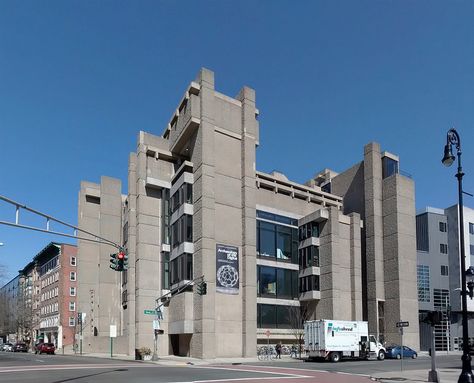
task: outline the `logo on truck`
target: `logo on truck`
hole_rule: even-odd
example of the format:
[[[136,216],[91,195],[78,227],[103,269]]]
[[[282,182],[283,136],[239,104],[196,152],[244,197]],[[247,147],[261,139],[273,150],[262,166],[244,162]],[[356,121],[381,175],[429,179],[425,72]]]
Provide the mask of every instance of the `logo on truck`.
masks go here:
[[[334,326],[334,324],[332,323],[328,323],[328,328],[327,332],[329,333],[334,332],[350,332],[354,331],[354,328],[358,326],[355,323],[353,327],[345,326]]]

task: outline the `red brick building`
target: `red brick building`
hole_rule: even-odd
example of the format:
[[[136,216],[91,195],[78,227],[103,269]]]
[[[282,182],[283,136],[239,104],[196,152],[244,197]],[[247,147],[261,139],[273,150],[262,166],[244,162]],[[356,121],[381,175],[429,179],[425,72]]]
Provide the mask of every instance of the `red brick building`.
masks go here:
[[[76,301],[78,277],[77,276],[77,246],[68,244],[51,242],[35,256],[34,260],[39,277],[38,282],[39,290],[36,291],[39,304],[39,323],[35,331],[37,341],[41,341],[54,343],[58,349],[60,348],[73,345],[74,341],[77,316],[77,305]]]

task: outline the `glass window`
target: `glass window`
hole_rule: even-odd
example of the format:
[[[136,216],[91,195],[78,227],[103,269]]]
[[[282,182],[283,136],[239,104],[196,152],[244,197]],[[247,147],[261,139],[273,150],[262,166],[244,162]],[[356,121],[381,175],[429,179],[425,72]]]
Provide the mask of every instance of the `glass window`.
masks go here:
[[[264,222],[260,222],[260,238],[259,255],[267,257],[275,257],[276,253],[275,234],[275,225],[270,223]]]
[[[70,296],[75,296],[76,294],[76,288],[74,287],[70,287]]]
[[[429,266],[425,265],[417,265],[417,275],[418,297],[419,302],[430,302],[430,283]]]
[[[474,255],[474,245],[470,245],[470,255]]]
[[[444,276],[448,276],[448,266],[446,265],[441,265],[441,275]]]
[[[398,161],[388,157],[383,157],[382,160],[382,178],[386,178],[394,174],[398,173]]]
[[[447,244],[440,244],[440,253],[445,254],[449,253],[448,252],[448,248]]]
[[[292,248],[291,229],[287,227],[283,226],[277,226],[277,250],[276,254],[278,259],[283,260],[291,260]]]
[[[292,299],[292,270],[282,269],[278,268],[277,271],[277,297],[283,299]]]
[[[439,228],[440,232],[446,232],[447,230],[447,226],[445,222],[439,222]]]
[[[186,188],[186,203],[192,204],[192,193],[193,185],[191,184],[184,184]]]
[[[70,281],[76,281],[76,273],[74,272],[70,272]]]
[[[76,257],[73,257],[73,255],[70,259],[70,265],[72,266],[76,266]]]
[[[69,326],[74,327],[75,325],[75,317],[69,317]]]
[[[291,323],[291,309],[289,306],[285,306],[277,305],[276,308],[277,312],[276,316],[277,320],[277,327],[280,328],[284,329],[288,329],[292,328]]]
[[[264,327],[271,328],[276,328],[276,307],[273,305],[260,304],[261,316],[261,327],[266,328]]]
[[[192,254],[186,254],[186,279],[188,280],[192,280],[193,278],[193,261]]]
[[[271,267],[259,266],[260,271],[259,274],[259,291],[261,296],[267,296],[276,297],[276,269]]]
[[[70,302],[69,305],[69,311],[75,311],[75,302]]]
[[[188,242],[192,242],[193,240],[193,227],[192,216],[190,215],[185,215],[186,227],[186,241]]]
[[[474,223],[469,223],[469,232],[470,234],[474,234]]]

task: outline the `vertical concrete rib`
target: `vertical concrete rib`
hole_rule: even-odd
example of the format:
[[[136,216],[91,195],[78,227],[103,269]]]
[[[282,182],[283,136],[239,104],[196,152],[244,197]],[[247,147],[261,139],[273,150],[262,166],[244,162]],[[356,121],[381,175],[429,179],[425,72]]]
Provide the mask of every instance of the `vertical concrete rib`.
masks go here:
[[[214,125],[214,72],[202,68],[197,79],[200,85],[200,126],[197,133],[196,142],[192,157],[192,161],[194,165],[194,200],[193,233],[195,234],[194,275],[203,275],[208,285],[207,295],[203,296],[195,295],[194,334],[191,340],[191,355],[204,358],[214,358],[216,354],[215,333],[215,234],[214,226],[215,212],[215,196],[214,191],[215,185],[214,142],[215,138]]]
[[[255,90],[244,87],[237,98],[242,102],[241,174],[242,200],[242,250],[241,265],[242,273],[241,277],[242,283],[242,357],[248,357],[255,356],[257,343],[255,334],[257,330],[256,315],[257,304],[256,299],[257,294],[256,287],[256,196],[255,155],[256,139],[258,128],[258,123],[255,117]]]
[[[385,299],[384,288],[383,231],[382,202],[382,167],[380,147],[379,143],[369,143],[364,148],[364,173],[365,195],[365,217],[366,251],[367,287],[367,313],[369,325],[369,331],[374,334],[379,334],[380,330],[378,320],[378,300],[382,301]]]

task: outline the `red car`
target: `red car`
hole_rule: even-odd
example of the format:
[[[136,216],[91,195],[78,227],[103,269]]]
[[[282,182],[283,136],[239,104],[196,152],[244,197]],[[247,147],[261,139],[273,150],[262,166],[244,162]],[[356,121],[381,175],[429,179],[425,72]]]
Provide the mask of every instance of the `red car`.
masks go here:
[[[41,353],[54,354],[55,352],[55,345],[52,343],[41,343],[36,346],[35,353],[36,353],[43,354]]]

